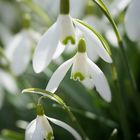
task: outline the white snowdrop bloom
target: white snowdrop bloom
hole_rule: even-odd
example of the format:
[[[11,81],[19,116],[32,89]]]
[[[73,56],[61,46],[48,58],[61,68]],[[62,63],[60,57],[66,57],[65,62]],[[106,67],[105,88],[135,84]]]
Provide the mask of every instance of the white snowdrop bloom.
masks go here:
[[[37,107],[41,110],[37,110],[40,111],[36,113],[38,114],[36,118],[37,119],[35,119],[27,126],[25,134],[25,140],[52,140],[54,139],[52,127],[50,125],[49,121],[65,129],[70,133],[71,133],[76,140],[82,140],[81,136],[77,133],[77,131],[72,128],[72,127],[65,123],[59,120],[53,118],[47,117],[48,116],[44,115],[44,111],[42,105],[39,104]]]
[[[1,88],[6,90],[10,93],[14,94],[18,93],[19,89],[18,88],[15,80],[14,77],[7,72],[1,69],[0,70],[0,86]]]
[[[54,17],[58,16],[59,12],[60,2],[60,0],[52,0],[54,1],[50,0],[33,0],[38,4],[46,11],[47,11],[47,12],[50,17]],[[88,2],[88,0],[70,0],[70,13],[73,17],[77,18],[82,16],[84,14],[84,10]],[[78,4],[78,9],[77,7]]]
[[[140,20],[139,16],[140,10],[140,1],[138,0],[133,0],[130,4],[126,12],[125,19],[125,26],[126,32],[130,40],[135,41],[139,41],[140,39]]]
[[[6,90],[7,92],[12,94],[16,94],[20,91],[19,90],[18,88],[15,80],[14,77],[7,72],[1,69],[0,70],[0,110],[3,104],[5,93]]]
[[[75,33],[77,33],[75,28],[78,28],[85,38],[86,39],[86,43],[91,44],[95,44],[90,46],[95,48],[93,54],[94,56],[94,52],[99,56],[105,61],[109,63],[113,62],[112,61],[111,57],[109,55],[96,35],[89,29],[75,20],[68,14],[60,14],[57,20],[48,30],[41,38],[35,50],[33,61],[33,67],[35,72],[38,73],[39,73],[45,69],[50,63],[52,59],[56,59],[57,57],[61,55],[61,54],[65,49],[65,45],[71,42],[71,44],[75,44],[78,35]],[[90,45],[87,45],[87,49],[88,51],[88,46]]]
[[[34,120],[27,126],[25,134],[25,140],[45,140],[43,139],[48,140],[53,140],[53,131],[45,115],[41,116],[38,115],[36,119]]]
[[[104,74],[103,73],[96,64],[93,63],[88,57],[86,51],[86,46],[85,41],[84,39],[80,39],[78,46],[78,51],[74,57],[68,60],[61,65],[59,67],[54,73],[49,81],[47,86],[46,89],[47,90],[54,93],[57,89],[60,83],[63,79],[68,71],[71,67],[72,65],[71,78],[71,79],[80,81],[80,82],[88,88],[91,89],[92,89],[94,86],[103,99],[109,102],[111,101],[111,94],[109,86]]]
[[[26,69],[30,61],[30,56],[31,58],[34,43],[37,42],[40,36],[39,34],[35,32],[30,29],[24,29],[21,31],[13,37],[13,38],[9,43],[6,49],[6,54],[9,59],[10,63],[10,67],[13,73],[14,74],[18,76],[22,74]]]

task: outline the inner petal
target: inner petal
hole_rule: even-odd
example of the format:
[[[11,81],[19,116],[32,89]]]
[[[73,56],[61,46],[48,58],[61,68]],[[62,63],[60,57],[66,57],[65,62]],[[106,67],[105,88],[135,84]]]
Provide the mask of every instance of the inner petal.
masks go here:
[[[60,41],[64,44],[66,45],[68,42],[71,42],[71,44],[75,44],[75,31],[74,26],[72,22],[72,17],[71,19],[70,15],[59,15],[58,19],[58,23],[60,24],[59,28],[60,26]]]

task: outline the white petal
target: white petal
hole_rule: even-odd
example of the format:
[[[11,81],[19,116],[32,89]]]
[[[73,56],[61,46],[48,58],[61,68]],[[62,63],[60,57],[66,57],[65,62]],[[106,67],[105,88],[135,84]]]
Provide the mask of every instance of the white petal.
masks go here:
[[[27,126],[25,134],[25,140],[44,140],[51,131],[52,135],[53,133],[52,129],[45,115],[43,116],[36,116],[38,117],[34,120]]]
[[[47,90],[53,93],[56,91],[60,83],[63,79],[66,74],[70,68],[73,62],[73,58],[72,58],[68,60],[58,67],[58,68],[53,74],[50,80],[49,81],[47,86],[46,89]]]
[[[2,70],[0,70],[0,85],[10,93],[15,94],[19,92],[19,90],[16,83],[15,79],[8,73]]]
[[[48,119],[49,120],[55,124],[65,129],[69,132],[74,136],[76,140],[82,140],[81,136],[79,135],[77,131],[72,128],[72,127],[65,123],[59,120],[53,118],[47,117]]]
[[[88,56],[91,60],[95,62],[99,59],[99,55],[98,55],[94,46],[94,45],[90,40],[86,39],[87,40],[89,41],[86,41],[87,52]],[[86,37],[85,36],[85,38],[86,38]]]
[[[41,34],[35,31],[30,29],[29,31],[28,31],[31,39],[36,42],[39,41],[40,37],[41,39]]]
[[[60,42],[59,43],[56,50],[54,56],[53,54],[53,59],[57,59],[63,52],[64,51],[66,46],[64,45]]]
[[[36,127],[36,119],[32,121],[27,127],[25,133],[25,140],[32,140],[32,137]]]
[[[91,41],[94,46],[96,51],[100,57],[104,60],[109,63],[113,62],[112,61],[111,57],[109,55],[100,41],[94,33],[87,28],[81,24],[75,21],[74,22],[78,29],[79,28],[81,30],[86,38],[86,41]]]
[[[139,15],[140,11],[140,0],[133,0],[130,4],[126,13],[125,18],[125,26],[127,34],[130,40],[131,39],[133,41],[139,41],[140,37],[140,19]]]
[[[48,66],[52,59],[57,47],[59,40],[59,26],[58,28],[57,23],[56,23],[49,28],[47,32],[43,35],[38,44],[34,54],[33,63],[33,67],[35,72],[38,73],[39,73],[44,70],[44,68]]]
[[[60,41],[63,42],[66,38],[67,37],[71,36],[71,37],[75,38],[75,31],[71,16],[66,14],[67,15],[62,15],[60,14],[57,20],[58,23],[60,28]]]
[[[86,78],[88,79],[84,79],[83,81],[79,81],[88,89],[93,89],[94,85],[94,80],[92,79]]]
[[[9,59],[11,63],[10,65],[11,67],[12,72],[16,75],[17,75],[17,76],[22,74],[26,70],[28,65],[30,61],[31,51],[31,41],[28,37],[28,33],[26,31],[22,31],[21,33],[16,36],[15,37],[9,45],[7,49],[7,56]]]
[[[108,102],[112,101],[111,100],[111,93],[110,88],[108,84],[107,80],[104,74],[103,73],[96,64],[95,64],[89,59],[88,58],[89,67],[91,70],[91,71],[93,74],[94,86],[95,84],[96,89],[99,93],[102,98]]]

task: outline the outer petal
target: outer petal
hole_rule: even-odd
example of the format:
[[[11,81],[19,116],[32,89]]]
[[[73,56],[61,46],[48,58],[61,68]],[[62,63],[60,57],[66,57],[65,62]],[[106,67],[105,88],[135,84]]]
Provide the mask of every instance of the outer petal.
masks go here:
[[[15,75],[19,75],[23,73],[26,69],[28,65],[30,60],[31,48],[31,42],[28,37],[28,33],[26,31],[22,31],[21,33],[16,36],[15,37],[9,45],[6,51],[7,55],[7,56],[11,62],[11,69]]]
[[[45,114],[44,116],[36,116],[38,117],[34,120],[27,126],[25,134],[25,140],[44,140],[51,131],[52,135],[53,133],[52,129],[47,119],[46,118]]]
[[[87,50],[88,57],[93,61],[95,62],[99,59],[99,55],[97,54],[96,49],[94,46],[93,42],[91,42],[90,40],[86,42]],[[88,39],[85,35],[85,39],[88,40]]]
[[[18,93],[19,90],[17,86],[15,85],[17,85],[15,80],[14,79],[10,74],[5,72],[5,71],[0,70],[0,86],[1,86],[6,89],[9,93],[13,93],[14,94]]]
[[[133,41],[139,41],[140,37],[140,19],[139,15],[140,11],[140,0],[133,0],[128,8],[128,9],[125,16],[125,26],[128,37]]]
[[[38,73],[39,73],[44,70],[44,68],[48,66],[52,59],[57,47],[59,40],[59,26],[58,28],[57,23],[56,23],[49,28],[48,30],[43,36],[40,40],[35,51],[33,61],[33,67],[35,72]]]
[[[47,86],[46,89],[47,90],[54,93],[57,89],[60,83],[63,79],[66,74],[70,68],[73,62],[73,58],[72,58],[68,60],[58,67],[58,68],[54,73],[49,81]]]
[[[95,84],[96,89],[99,93],[102,98],[108,102],[112,101],[111,100],[111,93],[110,88],[107,81],[105,76],[101,70],[100,70],[98,66],[93,63],[90,59],[88,59],[89,67],[91,70],[91,71],[93,74],[94,86]]]
[[[94,80],[92,79],[86,78],[88,79],[84,79],[83,81],[79,81],[88,89],[93,89],[94,87]]]
[[[74,24],[75,22],[76,27],[80,29],[83,33],[86,38],[87,43],[89,41],[91,41],[94,45],[95,49],[99,56],[104,60],[109,63],[113,62],[112,61],[111,57],[109,55],[105,49],[100,41],[94,33],[84,26],[79,23],[75,21]]]
[[[60,29],[60,41],[62,42],[68,37],[73,37],[74,40],[75,38],[75,31],[71,16],[66,14],[67,15],[61,15],[61,13],[58,17],[57,21],[59,25]],[[72,45],[74,42],[72,43],[71,41]]]
[[[74,136],[76,140],[82,140],[81,136],[77,133],[77,131],[72,128],[72,127],[65,123],[59,120],[53,118],[47,117],[48,119],[49,120],[55,124],[65,129],[69,132]]]

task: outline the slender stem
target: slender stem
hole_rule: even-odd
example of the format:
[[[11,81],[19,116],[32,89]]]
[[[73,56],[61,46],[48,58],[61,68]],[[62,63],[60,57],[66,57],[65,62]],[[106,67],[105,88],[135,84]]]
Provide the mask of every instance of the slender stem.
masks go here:
[[[68,106],[65,108],[71,118],[72,121],[74,121],[72,122],[76,124],[84,139],[85,140],[90,140],[86,134],[85,133],[83,129],[79,123],[74,115],[71,111],[69,107]]]
[[[124,140],[131,140],[131,136],[130,133],[131,135],[130,127],[128,121],[126,112],[124,103],[122,97],[121,93],[120,82],[118,80],[117,70],[114,64],[112,64],[112,75],[114,83],[115,89],[117,90],[116,93],[117,106],[119,111],[119,115],[120,119],[119,118],[121,126],[124,136]]]
[[[71,112],[70,108],[66,105],[65,105],[62,107],[66,110],[70,117],[73,123],[76,124],[76,125],[78,128],[84,140],[90,140],[85,133],[83,129],[80,125],[73,113]],[[38,100],[38,104],[41,104],[41,100],[48,97],[44,96],[41,96]]]
[[[122,40],[122,39],[119,32],[115,22],[114,21],[109,11],[106,6],[102,1],[103,0],[100,0],[96,1],[98,0],[93,0],[93,2],[95,2],[105,15],[108,19],[110,22],[113,28],[117,38],[118,44],[121,50],[122,55],[124,60],[126,69],[128,73],[129,79],[133,89],[134,93],[137,93],[136,83],[135,81],[132,73],[129,66],[127,57],[124,47]]]

